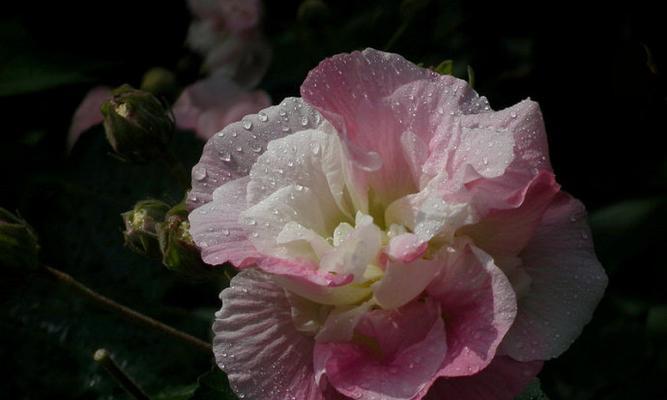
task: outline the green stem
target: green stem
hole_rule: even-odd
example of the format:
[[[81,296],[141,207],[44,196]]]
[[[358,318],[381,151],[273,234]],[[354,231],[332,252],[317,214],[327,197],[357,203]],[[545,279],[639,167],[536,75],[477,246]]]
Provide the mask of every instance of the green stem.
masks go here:
[[[94,360],[106,370],[120,386],[124,388],[135,400],[149,400],[149,398],[141,389],[114,361],[109,353],[106,349],[101,348],[101,349],[96,350],[93,356]]]
[[[172,327],[120,304],[94,291],[78,281],[68,274],[62,271],[48,266],[44,266],[46,272],[47,272],[58,281],[68,286],[89,299],[98,305],[114,312],[133,322],[146,326],[178,339],[208,354],[211,354],[211,348],[210,344],[204,341]]]

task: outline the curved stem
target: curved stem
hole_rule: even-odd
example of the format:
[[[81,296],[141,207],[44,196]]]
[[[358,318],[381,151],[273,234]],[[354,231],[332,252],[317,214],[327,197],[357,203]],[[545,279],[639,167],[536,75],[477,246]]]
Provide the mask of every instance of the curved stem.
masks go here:
[[[103,348],[99,348],[93,355],[93,359],[107,371],[117,383],[131,395],[135,400],[149,400],[149,398],[143,391],[115,362],[107,350]]]
[[[100,306],[117,313],[129,320],[156,330],[178,339],[200,350],[210,354],[212,350],[210,344],[204,341],[172,327],[118,303],[94,291],[78,281],[68,274],[62,271],[48,266],[44,266],[46,271],[60,282],[70,287]]]

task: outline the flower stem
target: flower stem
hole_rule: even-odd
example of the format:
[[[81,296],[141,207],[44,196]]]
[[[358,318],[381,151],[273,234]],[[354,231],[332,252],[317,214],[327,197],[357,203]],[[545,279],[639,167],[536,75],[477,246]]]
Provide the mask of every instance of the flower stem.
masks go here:
[[[190,180],[186,169],[182,162],[177,158],[176,158],[172,152],[168,150],[163,155],[162,160],[170,173],[182,188],[186,191],[190,189]]]
[[[149,400],[149,398],[141,389],[115,362],[107,350],[103,348],[99,348],[93,355],[93,359],[107,371],[121,387],[127,391],[134,399],[141,400]]]
[[[68,274],[62,271],[48,266],[44,266],[46,271],[60,282],[68,286],[97,304],[102,307],[115,312],[129,320],[156,330],[187,343],[198,349],[210,354],[212,350],[210,344],[204,341],[172,327],[120,304],[94,291],[78,281]]]

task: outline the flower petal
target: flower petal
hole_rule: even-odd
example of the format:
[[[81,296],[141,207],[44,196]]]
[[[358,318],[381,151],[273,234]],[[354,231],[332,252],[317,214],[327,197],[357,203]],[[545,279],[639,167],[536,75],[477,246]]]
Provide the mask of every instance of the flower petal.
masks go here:
[[[322,400],[323,396],[315,381],[313,367],[313,338],[298,331],[292,321],[291,306],[282,288],[274,284],[268,276],[256,270],[244,270],[233,278],[229,287],[221,293],[223,305],[216,317],[213,327],[214,334],[213,347],[218,366],[227,374],[232,388],[240,397],[250,400],[283,400],[287,398],[296,398],[306,400]]]
[[[461,239],[453,246],[441,251],[438,256],[444,258],[443,268],[427,289],[430,297],[440,302],[446,322],[448,350],[440,376],[458,376],[473,375],[487,366],[494,357],[498,346],[513,322],[516,315],[516,299],[511,284],[489,255],[465,241]]]
[[[214,190],[225,182],[248,175],[250,168],[265,149],[268,142],[294,131],[318,126],[321,119],[316,111],[297,98],[287,98],[279,105],[267,108],[255,115],[248,115],[241,121],[230,124],[217,134],[210,138],[205,146],[199,163],[195,165],[192,171],[192,187],[187,200],[189,209],[193,209],[210,201]],[[303,125],[304,117],[308,119],[305,127]]]
[[[195,243],[201,250],[202,259],[208,264],[220,265],[228,261],[239,268],[251,265],[260,255],[250,241],[248,241],[247,233],[238,220],[239,213],[246,208],[245,196],[246,188],[249,178],[245,177],[230,181],[216,189],[210,202],[198,208],[189,214],[189,220],[191,225],[190,232]]]
[[[472,238],[476,245],[495,257],[510,257],[518,255],[532,237],[540,222],[544,213],[554,197],[559,192],[560,188],[551,172],[541,171],[526,187],[518,191],[508,203],[517,204],[516,208],[493,209],[478,223],[466,226],[458,230],[457,234],[467,235]]]
[[[318,124],[317,129],[305,129],[269,143],[265,152],[257,159],[250,172],[251,182],[248,188],[248,200],[250,204],[256,204],[268,197],[280,188],[292,185],[298,189],[302,187],[307,188],[316,196],[315,202],[328,217],[336,220],[331,228],[331,232],[339,222],[341,213],[348,218],[355,218],[351,206],[345,195],[345,179],[340,144],[336,135],[332,133],[332,127],[318,116],[311,123]],[[301,124],[310,124],[308,117],[304,115]]]
[[[339,392],[347,396],[358,399],[365,398],[392,400],[405,399],[419,399],[433,381],[447,350],[444,327],[439,307],[431,302],[414,302],[398,310],[387,311],[377,310],[369,312],[356,328],[360,344],[347,342],[331,343],[317,343],[315,347],[315,368],[318,373],[323,369],[329,383]]]
[[[565,193],[560,193],[547,210],[535,235],[521,254],[523,265],[518,267],[530,277],[531,284],[524,296],[519,298],[517,319],[500,347],[503,352],[520,361],[541,360],[557,357],[567,349],[591,318],[595,308],[602,297],[607,284],[607,277],[595,254],[586,219],[585,207],[578,201]]]
[[[541,113],[538,104],[527,99],[515,105],[501,111],[468,115],[463,115],[449,135],[444,134],[438,135],[432,145],[431,156],[424,166],[426,173],[433,176],[445,170],[447,179],[443,181],[440,189],[444,194],[443,198],[448,201],[470,203],[479,215],[484,216],[490,209],[515,208],[515,204],[509,203],[514,193],[527,187],[540,171],[552,171],[549,162],[546,135]]]
[[[81,103],[76,110],[73,116],[67,139],[67,147],[71,150],[78,139],[84,132],[94,126],[103,122],[103,116],[100,110],[101,105],[112,96],[110,88],[103,86],[99,86],[90,90],[85,96]]]
[[[370,49],[360,52],[337,55],[323,61],[308,75],[301,88],[301,93],[305,101],[315,106],[330,121],[334,124],[353,160],[355,182],[372,190],[374,198],[370,200],[384,207],[401,195],[417,191],[419,183],[414,180],[413,173],[421,168],[410,163],[421,162],[415,156],[415,147],[411,145],[411,138],[419,138],[417,148],[422,148],[431,141],[437,126],[445,124],[462,112],[470,113],[483,111],[489,108],[485,98],[480,97],[463,81],[450,76],[444,76],[417,66],[398,55]]]
[[[442,260],[417,260],[412,262],[406,263],[398,261],[390,261],[381,280],[373,286],[373,290],[376,301],[382,307],[386,309],[392,309],[397,308],[411,301],[425,290],[441,267]]]
[[[538,373],[542,366],[542,361],[524,362],[519,362],[507,357],[498,356],[485,369],[475,375],[452,378],[439,378],[428,392],[425,400],[511,400],[519,394]]]

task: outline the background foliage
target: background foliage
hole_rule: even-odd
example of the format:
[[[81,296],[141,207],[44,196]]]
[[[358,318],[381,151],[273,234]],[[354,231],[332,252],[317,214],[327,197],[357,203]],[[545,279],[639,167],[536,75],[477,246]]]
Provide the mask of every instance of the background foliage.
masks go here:
[[[274,49],[273,63],[261,86],[277,101],[287,95],[295,95],[308,70],[328,55],[369,46],[398,52],[415,62],[433,66],[445,59],[454,59],[454,74],[464,78],[468,64],[474,68],[476,88],[497,110],[530,96],[541,104],[549,134],[553,166],[563,187],[588,205],[598,254],[611,279],[607,294],[581,338],[561,358],[548,362],[540,375],[543,389],[552,400],[667,398],[664,378],[667,374],[667,270],[662,252],[667,218],[667,161],[664,144],[667,95],[665,85],[667,28],[656,6],[639,1],[598,6],[561,2],[495,2],[491,5],[449,0],[375,1],[328,1],[324,12],[298,16],[299,1],[266,1],[264,27]],[[33,2],[4,6],[0,22],[0,106],[3,132],[0,141],[0,205],[18,211],[33,224],[43,241],[42,260],[66,271],[100,292],[199,337],[208,339],[220,283],[187,280],[122,248],[120,213],[147,196],[179,201],[178,189],[159,166],[134,166],[113,160],[99,127],[86,134],[69,155],[66,150],[66,135],[72,114],[87,90],[96,85],[138,84],[147,68],[159,66],[174,70],[183,86],[198,78],[197,59],[183,45],[190,18],[184,1],[122,0],[111,3]],[[232,398],[223,375],[211,369],[211,359],[167,338],[133,325],[86,302],[37,274],[26,279],[0,278],[0,357],[3,361],[3,396],[12,399],[124,399],[126,395],[91,361],[93,350],[103,345],[139,384],[160,400]],[[186,166],[193,165],[203,145],[188,132],[179,132],[174,145]]]

